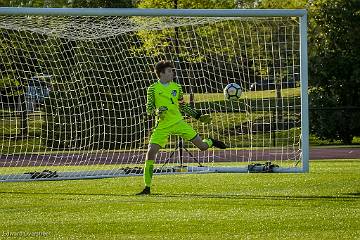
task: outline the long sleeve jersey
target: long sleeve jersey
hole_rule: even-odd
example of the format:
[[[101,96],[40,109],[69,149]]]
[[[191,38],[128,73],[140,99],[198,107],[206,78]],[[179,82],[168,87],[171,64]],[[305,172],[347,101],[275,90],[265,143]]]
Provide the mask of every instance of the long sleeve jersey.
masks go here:
[[[156,123],[158,128],[165,128],[171,126],[179,121],[183,120],[183,114],[186,114],[194,118],[198,119],[201,115],[199,112],[192,108],[189,104],[185,104],[183,100],[183,93],[181,85],[171,81],[168,85],[163,85],[159,80],[157,82],[149,86],[147,90],[147,104],[146,106],[147,114],[152,115],[156,115]],[[157,114],[157,110],[162,107],[166,107],[168,109],[161,114]]]

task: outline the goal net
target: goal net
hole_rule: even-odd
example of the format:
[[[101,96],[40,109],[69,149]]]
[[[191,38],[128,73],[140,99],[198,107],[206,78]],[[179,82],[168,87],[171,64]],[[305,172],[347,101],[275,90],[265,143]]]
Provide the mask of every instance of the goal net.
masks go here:
[[[285,172],[306,172],[308,168],[306,23],[306,12],[302,10],[251,11],[241,10],[193,10],[87,9],[39,9],[5,8],[0,10],[0,94],[0,181],[96,178],[136,175],[141,175],[149,138],[155,120],[146,116],[146,88],[157,80],[154,71],[154,63],[164,59],[173,61],[176,69],[176,81],[183,86],[186,101],[201,112],[212,116],[212,124],[204,125],[191,118],[184,117],[203,138],[210,137],[222,140],[229,148],[224,150],[212,149],[202,152],[189,142],[184,141],[176,136],[171,136],[169,143],[157,156],[155,172],[159,174],[193,172],[260,172],[264,171]],[[242,87],[242,95],[238,101],[225,101],[223,90],[228,83],[236,83]]]

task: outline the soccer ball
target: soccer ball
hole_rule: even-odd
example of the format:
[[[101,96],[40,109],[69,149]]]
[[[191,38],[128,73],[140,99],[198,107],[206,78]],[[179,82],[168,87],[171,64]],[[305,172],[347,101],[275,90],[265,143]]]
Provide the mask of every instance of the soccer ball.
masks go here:
[[[229,83],[224,89],[224,95],[226,100],[230,100],[230,101],[234,100],[238,100],[240,97],[242,93],[241,87],[238,84],[234,83]]]

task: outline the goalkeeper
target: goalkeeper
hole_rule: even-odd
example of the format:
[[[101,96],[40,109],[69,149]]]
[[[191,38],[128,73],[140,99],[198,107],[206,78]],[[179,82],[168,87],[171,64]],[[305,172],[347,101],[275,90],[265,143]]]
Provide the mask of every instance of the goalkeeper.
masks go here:
[[[159,80],[155,83],[149,86],[147,90],[147,100],[146,109],[148,115],[156,116],[156,125],[151,135],[145,162],[144,175],[145,189],[137,195],[150,194],[150,190],[153,172],[153,168],[156,155],[162,146],[164,148],[170,135],[179,135],[184,139],[190,141],[202,151],[214,146],[225,150],[226,146],[223,142],[211,138],[203,139],[198,134],[183,118],[183,114],[186,114],[204,123],[211,123],[211,118],[209,114],[202,115],[188,104],[185,104],[183,98],[183,94],[181,86],[173,81],[174,75],[174,67],[170,61],[159,61],[155,67],[155,72]]]

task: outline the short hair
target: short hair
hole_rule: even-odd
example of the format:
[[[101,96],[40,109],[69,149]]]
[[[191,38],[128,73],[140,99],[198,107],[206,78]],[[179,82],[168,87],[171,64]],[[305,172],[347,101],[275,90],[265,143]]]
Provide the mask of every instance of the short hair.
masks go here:
[[[155,66],[155,72],[158,78],[160,78],[160,72],[163,72],[164,74],[164,70],[169,67],[174,68],[174,66],[171,61],[168,61],[162,60],[158,62]]]

